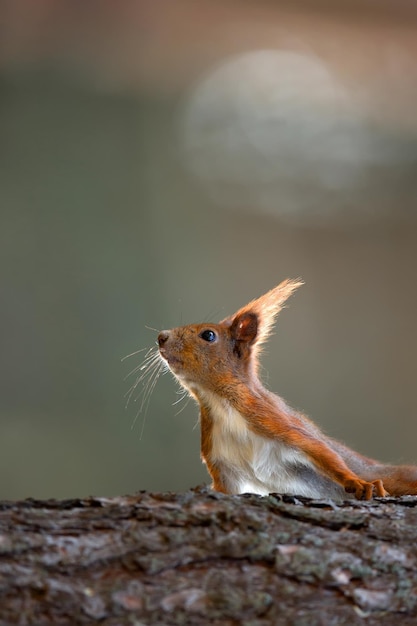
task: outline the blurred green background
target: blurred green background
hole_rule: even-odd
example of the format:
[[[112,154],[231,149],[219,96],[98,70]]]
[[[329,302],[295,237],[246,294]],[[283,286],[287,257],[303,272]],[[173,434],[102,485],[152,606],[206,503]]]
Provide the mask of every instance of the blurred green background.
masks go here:
[[[131,383],[123,378],[141,362],[144,352],[120,362],[124,355],[155,344],[157,329],[226,316],[287,277],[302,277],[306,283],[281,314],[263,361],[266,384],[309,415],[329,433],[362,452],[390,462],[417,462],[415,409],[417,215],[417,16],[409,4],[384,2],[376,19],[370,2],[341,4],[337,11],[325,3],[211,2],[207,0],[159,2],[30,3],[2,4],[0,48],[0,328],[0,498],[112,495],[140,490],[182,490],[209,480],[199,458],[199,431],[195,404],[176,403],[178,387],[169,375],[159,378],[146,413],[137,414],[140,399],[125,408],[125,395]]]

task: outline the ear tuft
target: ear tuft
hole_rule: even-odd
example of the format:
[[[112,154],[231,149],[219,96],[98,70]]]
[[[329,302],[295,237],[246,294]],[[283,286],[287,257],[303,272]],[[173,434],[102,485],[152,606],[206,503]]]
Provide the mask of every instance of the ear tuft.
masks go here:
[[[277,315],[281,310],[286,301],[298,287],[303,284],[301,280],[292,280],[286,279],[277,286],[259,298],[252,301],[248,304],[240,309],[236,314],[220,322],[235,328],[235,332],[240,333],[242,337],[242,341],[251,341],[258,348],[266,341],[270,333]],[[240,321],[243,324],[239,330]]]

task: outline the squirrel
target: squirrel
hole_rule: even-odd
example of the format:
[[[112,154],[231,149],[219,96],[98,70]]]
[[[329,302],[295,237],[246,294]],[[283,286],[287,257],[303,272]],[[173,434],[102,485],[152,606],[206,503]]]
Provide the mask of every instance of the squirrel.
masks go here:
[[[212,479],[212,488],[225,494],[253,493],[263,495],[275,492],[314,498],[332,498],[341,500],[345,496],[368,500],[375,496],[417,495],[417,467],[387,465],[361,455],[326,435],[306,416],[287,405],[285,401],[265,388],[258,375],[260,349],[270,335],[276,317],[291,294],[302,285],[301,281],[287,279],[261,297],[254,300],[217,324],[212,323],[194,324],[161,331],[158,336],[159,354],[182,386],[197,402],[200,408],[201,436],[201,456]]]

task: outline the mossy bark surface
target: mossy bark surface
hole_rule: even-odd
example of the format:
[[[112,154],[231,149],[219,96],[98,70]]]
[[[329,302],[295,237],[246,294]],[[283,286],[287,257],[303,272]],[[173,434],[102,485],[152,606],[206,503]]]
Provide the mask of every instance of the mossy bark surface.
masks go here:
[[[349,501],[342,504],[284,496],[225,496],[202,488],[184,493],[141,493],[133,496],[57,501],[0,502],[0,624],[48,624],[159,625],[231,625],[264,626],[269,624],[307,626],[400,624],[407,626],[417,623],[417,497],[387,498],[365,502]]]

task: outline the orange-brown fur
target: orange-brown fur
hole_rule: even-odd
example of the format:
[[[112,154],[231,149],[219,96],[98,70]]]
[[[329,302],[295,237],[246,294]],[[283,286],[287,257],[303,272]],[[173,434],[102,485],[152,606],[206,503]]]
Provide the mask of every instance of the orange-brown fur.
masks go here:
[[[161,355],[180,382],[199,403],[201,424],[201,455],[213,480],[213,488],[226,493],[239,492],[248,479],[261,493],[277,484],[293,491],[339,497],[345,492],[353,494],[357,498],[369,499],[373,496],[417,494],[417,467],[385,465],[361,455],[323,434],[307,417],[292,409],[280,398],[264,388],[258,376],[258,360],[260,349],[270,334],[275,318],[288,298],[302,283],[286,280],[263,296],[249,303],[232,316],[217,324],[195,324],[161,332],[158,339]]]

